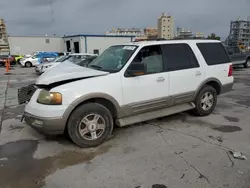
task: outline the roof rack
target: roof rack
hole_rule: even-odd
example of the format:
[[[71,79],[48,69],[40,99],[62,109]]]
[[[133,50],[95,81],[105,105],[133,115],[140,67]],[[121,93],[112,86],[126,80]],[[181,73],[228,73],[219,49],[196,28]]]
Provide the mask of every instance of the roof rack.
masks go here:
[[[158,38],[156,39],[148,39],[140,40],[136,41],[136,40],[132,42],[136,42],[149,41],[159,41],[168,40],[164,38]]]
[[[178,38],[168,39],[162,38],[159,38],[155,39],[150,39],[140,40],[136,41],[136,40],[132,42],[136,42],[151,41],[164,41],[179,40],[213,40],[213,39],[199,38]]]

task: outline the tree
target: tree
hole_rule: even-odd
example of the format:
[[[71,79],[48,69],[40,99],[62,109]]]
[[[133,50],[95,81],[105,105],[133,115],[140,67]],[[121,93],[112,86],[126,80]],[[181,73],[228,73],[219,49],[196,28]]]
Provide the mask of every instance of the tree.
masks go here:
[[[215,35],[217,34],[213,33],[210,35],[208,35],[207,39],[220,40],[222,38],[220,37]]]

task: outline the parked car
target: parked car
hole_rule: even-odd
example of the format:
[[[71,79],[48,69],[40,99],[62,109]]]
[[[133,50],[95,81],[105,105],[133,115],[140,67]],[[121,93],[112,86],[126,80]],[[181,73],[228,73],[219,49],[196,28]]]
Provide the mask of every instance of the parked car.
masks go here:
[[[15,57],[15,62],[20,64],[20,60],[24,58],[24,56],[22,55],[13,55],[14,59]]]
[[[53,61],[52,62],[42,63],[38,65],[35,66],[35,70],[37,74],[38,73],[40,74],[44,72],[45,70],[46,69],[47,69],[55,63],[62,62],[63,62],[69,58],[69,56],[63,56],[59,57]]]
[[[115,123],[120,127],[152,119],[166,116],[184,111],[191,110],[198,116],[206,116],[212,113],[216,105],[218,96],[231,90],[233,86],[234,78],[232,74],[233,69],[229,57],[220,41],[212,40],[165,40],[167,41],[134,42],[123,45],[119,45],[111,46],[95,59],[86,67],[81,67],[74,65],[69,67],[68,62],[62,63],[52,69],[47,71],[37,79],[33,92],[31,99],[25,99],[30,101],[25,107],[24,118],[26,123],[35,129],[45,134],[60,134],[67,132],[72,140],[78,145],[82,147],[94,147],[99,145],[105,141],[112,132]],[[27,96],[25,93],[19,92],[18,97],[20,102],[22,97]]]
[[[14,56],[4,55],[0,55],[0,65],[5,66],[5,63],[8,59],[10,61],[10,65],[16,65],[16,62]]]
[[[246,68],[249,68],[250,66],[250,51],[247,51],[243,52],[239,47],[235,47],[227,46],[226,49],[229,55],[233,65],[242,65]]]
[[[44,58],[48,60],[53,60],[58,57],[58,53],[52,52],[41,52],[37,54],[28,58],[24,58],[20,60],[20,64],[24,67],[30,67],[35,66],[41,63],[41,62]]]
[[[72,62],[74,63],[79,61],[83,59],[86,59],[88,57],[92,57],[92,56],[96,57],[98,55],[93,54],[81,53],[77,53],[75,54],[71,54],[67,56],[64,56],[60,57],[53,62],[44,63],[40,64],[35,67],[35,71],[39,74],[41,74],[50,69],[58,65],[63,62],[67,61]]]
[[[73,63],[75,64],[83,67],[87,67],[89,63],[90,63],[98,56],[88,56],[90,57],[86,57],[86,58],[76,62]]]

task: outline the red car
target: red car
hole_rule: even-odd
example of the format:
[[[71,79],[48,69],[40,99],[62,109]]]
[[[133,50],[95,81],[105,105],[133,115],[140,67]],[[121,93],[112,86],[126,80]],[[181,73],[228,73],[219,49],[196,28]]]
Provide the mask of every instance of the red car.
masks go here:
[[[10,58],[9,55],[0,55],[0,65],[1,65],[5,66],[5,62],[9,59],[10,63],[10,65],[16,65],[15,57],[11,56]]]

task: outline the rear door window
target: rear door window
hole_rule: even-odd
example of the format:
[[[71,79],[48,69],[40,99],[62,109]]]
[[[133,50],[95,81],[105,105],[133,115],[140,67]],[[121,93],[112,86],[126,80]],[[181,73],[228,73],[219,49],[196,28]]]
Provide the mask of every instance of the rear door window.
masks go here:
[[[184,43],[179,43],[181,44],[168,44],[162,45],[165,66],[166,66],[168,71],[174,71],[186,69],[190,69],[199,67],[198,61],[197,61],[196,57],[193,52],[189,45]]]
[[[225,49],[221,43],[197,43],[197,46],[202,54],[208,66],[209,65],[214,65],[228,63],[230,62],[230,59]]]

